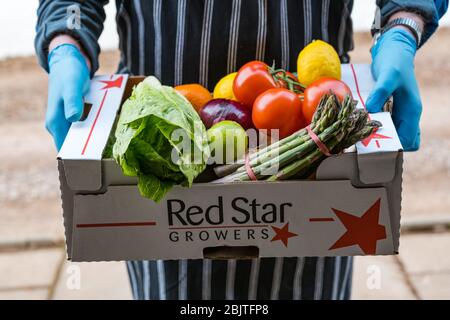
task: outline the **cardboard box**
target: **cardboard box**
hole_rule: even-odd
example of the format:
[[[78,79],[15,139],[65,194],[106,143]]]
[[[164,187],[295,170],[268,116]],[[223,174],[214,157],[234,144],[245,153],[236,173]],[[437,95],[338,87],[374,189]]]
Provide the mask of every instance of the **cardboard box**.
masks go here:
[[[225,184],[197,183],[191,188],[175,187],[160,203],[141,197],[137,188],[137,179],[123,175],[119,166],[111,159],[102,159],[102,154],[121,104],[130,94],[132,86],[143,79],[124,75],[96,76],[92,81],[90,91],[86,99],[92,106],[86,119],[72,125],[58,158],[68,259],[79,261],[141,260],[193,258],[329,256],[378,255],[396,254],[399,246],[402,172],[402,155],[401,146],[389,113],[374,114],[370,116],[382,122],[383,126],[376,134],[357,144],[353,150],[327,159],[318,167],[316,181],[253,182]],[[374,84],[368,65],[343,65],[343,79],[351,88],[361,108]]]

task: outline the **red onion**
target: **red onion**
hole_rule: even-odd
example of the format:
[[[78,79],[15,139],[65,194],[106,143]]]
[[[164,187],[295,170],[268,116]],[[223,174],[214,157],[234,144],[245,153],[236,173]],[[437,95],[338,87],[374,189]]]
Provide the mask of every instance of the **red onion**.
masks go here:
[[[252,121],[251,110],[252,109],[238,102],[233,100],[223,99],[213,99],[206,104],[200,111],[200,116],[204,124],[208,129],[216,123],[225,120],[229,120],[234,121],[238,123],[246,130],[254,127]]]

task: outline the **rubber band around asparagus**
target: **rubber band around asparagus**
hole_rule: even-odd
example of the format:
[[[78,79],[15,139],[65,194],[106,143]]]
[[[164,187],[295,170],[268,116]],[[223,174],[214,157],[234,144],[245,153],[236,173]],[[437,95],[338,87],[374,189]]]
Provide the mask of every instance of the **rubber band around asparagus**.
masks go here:
[[[308,134],[317,146],[322,153],[327,156],[331,156],[331,154],[328,148],[311,129],[309,124],[306,128]]]
[[[245,169],[248,176],[252,181],[256,181],[258,180],[255,174],[254,173],[253,169],[251,168],[250,161],[248,153],[246,153],[245,156],[244,161],[245,159]]]

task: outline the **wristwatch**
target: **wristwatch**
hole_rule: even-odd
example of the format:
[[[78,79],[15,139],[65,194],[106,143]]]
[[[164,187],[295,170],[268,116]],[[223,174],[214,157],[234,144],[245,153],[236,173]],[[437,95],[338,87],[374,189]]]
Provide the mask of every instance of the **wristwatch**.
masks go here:
[[[381,35],[396,26],[403,26],[409,29],[413,34],[416,40],[417,46],[418,47],[420,46],[422,38],[422,31],[418,23],[414,20],[410,18],[399,17],[401,18],[396,18],[387,23],[381,30],[375,30],[374,39],[374,45],[375,45]]]

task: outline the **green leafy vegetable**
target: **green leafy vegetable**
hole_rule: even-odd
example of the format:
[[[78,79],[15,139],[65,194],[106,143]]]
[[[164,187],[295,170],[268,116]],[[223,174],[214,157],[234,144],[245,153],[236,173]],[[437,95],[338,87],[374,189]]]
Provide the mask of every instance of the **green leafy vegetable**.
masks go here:
[[[209,156],[209,150],[205,127],[197,113],[189,102],[171,87],[161,85],[155,77],[148,77],[135,87],[131,96],[123,105],[115,133],[116,140],[113,147],[113,156],[121,167],[125,175],[138,177],[138,187],[142,195],[156,201],[160,201],[173,185],[191,186],[195,178],[205,169],[207,160]]]

